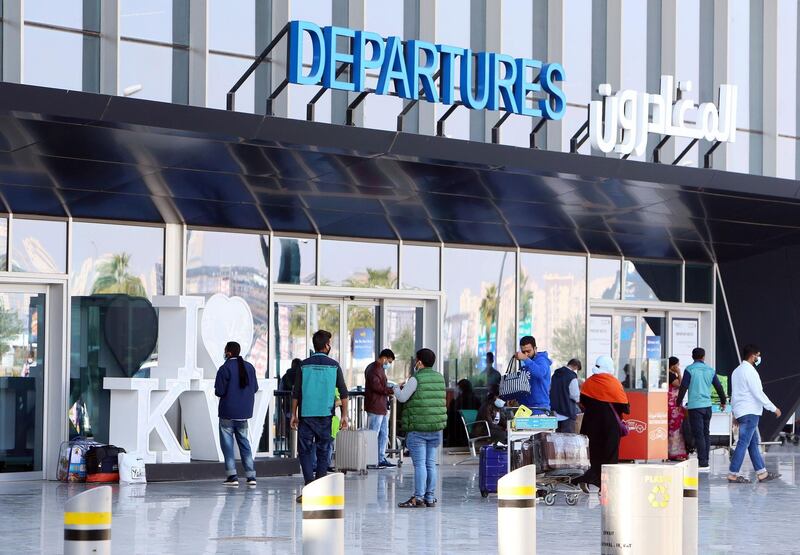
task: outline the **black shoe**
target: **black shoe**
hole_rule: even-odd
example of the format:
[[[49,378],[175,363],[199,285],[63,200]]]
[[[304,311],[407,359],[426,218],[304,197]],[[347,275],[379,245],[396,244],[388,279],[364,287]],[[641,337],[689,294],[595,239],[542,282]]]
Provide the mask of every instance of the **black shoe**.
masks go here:
[[[429,502],[429,500],[424,500],[425,505],[427,508],[431,508],[435,507],[438,501],[436,498],[432,498]]]
[[[296,503],[302,503],[302,494],[296,497]]]
[[[237,476],[229,476],[223,483],[224,486],[229,487],[238,487],[239,484]]]
[[[398,504],[398,507],[403,508],[419,508],[426,507],[426,504],[422,498],[417,498],[412,496],[409,500]]]
[[[251,488],[255,488],[257,486],[257,482],[255,477],[251,477],[253,478],[247,478],[247,486]]]
[[[378,464],[378,468],[395,468],[396,466],[397,465],[387,460],[384,460]]]

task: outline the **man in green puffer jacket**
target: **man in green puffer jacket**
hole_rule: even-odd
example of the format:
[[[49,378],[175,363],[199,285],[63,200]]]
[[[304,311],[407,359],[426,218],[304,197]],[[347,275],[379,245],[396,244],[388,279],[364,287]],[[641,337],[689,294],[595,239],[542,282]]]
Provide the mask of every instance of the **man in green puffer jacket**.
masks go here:
[[[437,481],[436,457],[438,448],[441,444],[441,431],[445,428],[447,420],[445,385],[443,376],[433,369],[436,359],[435,353],[429,349],[422,349],[416,353],[416,372],[401,389],[395,386],[394,393],[397,402],[405,404],[402,414],[402,427],[407,432],[406,445],[411,454],[415,472],[413,496],[407,501],[399,504],[400,508],[425,507],[434,507],[437,501],[434,495]]]

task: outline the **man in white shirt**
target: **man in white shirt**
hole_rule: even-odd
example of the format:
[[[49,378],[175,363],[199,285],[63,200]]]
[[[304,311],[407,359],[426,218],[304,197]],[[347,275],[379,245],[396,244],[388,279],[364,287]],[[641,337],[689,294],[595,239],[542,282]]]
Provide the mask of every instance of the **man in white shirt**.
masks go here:
[[[765,482],[777,478],[781,475],[768,472],[759,449],[760,438],[758,424],[764,408],[781,418],[781,411],[770,400],[764,392],[761,380],[756,368],[761,362],[761,351],[756,345],[748,344],[743,349],[742,357],[743,361],[731,374],[731,405],[734,417],[739,425],[739,435],[735,450],[731,459],[728,479],[728,483],[750,483],[749,479],[739,474],[745,455],[748,451],[759,482]]]

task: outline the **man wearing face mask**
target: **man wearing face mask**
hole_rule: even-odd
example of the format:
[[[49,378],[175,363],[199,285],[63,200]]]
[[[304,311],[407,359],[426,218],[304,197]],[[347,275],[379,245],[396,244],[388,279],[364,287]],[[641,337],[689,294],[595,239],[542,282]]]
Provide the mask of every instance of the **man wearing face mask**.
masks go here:
[[[393,390],[387,386],[387,372],[391,370],[395,357],[394,353],[389,349],[383,349],[377,360],[369,364],[365,370],[365,409],[367,413],[367,423],[369,429],[378,432],[378,468],[389,468],[397,466],[386,459],[386,452],[388,437],[388,412],[387,408],[389,396],[393,394]]]
[[[497,396],[496,391],[490,390],[478,412],[477,421],[487,421],[492,442],[507,443],[507,420],[503,410],[505,402]]]
[[[742,357],[743,361],[731,374],[731,403],[733,414],[739,425],[739,435],[735,450],[731,458],[728,479],[728,483],[750,483],[749,479],[739,473],[744,460],[746,450],[749,454],[758,482],[765,482],[778,478],[780,474],[767,472],[766,466],[759,450],[760,436],[758,426],[764,408],[781,418],[781,411],[770,400],[764,392],[759,374],[756,368],[761,362],[761,351],[756,345],[748,344],[743,349]]]

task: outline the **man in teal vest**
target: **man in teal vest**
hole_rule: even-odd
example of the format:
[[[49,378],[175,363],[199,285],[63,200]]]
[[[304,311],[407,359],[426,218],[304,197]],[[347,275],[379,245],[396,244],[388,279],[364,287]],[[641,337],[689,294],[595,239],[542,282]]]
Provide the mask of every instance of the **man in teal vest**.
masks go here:
[[[684,395],[688,392],[688,413],[690,426],[694,437],[698,456],[699,472],[709,472],[710,440],[710,422],[712,414],[711,387],[713,386],[719,395],[721,410],[724,411],[727,400],[723,389],[714,369],[704,363],[705,350],[700,347],[693,349],[692,355],[694,363],[685,368],[678,395],[677,406],[682,406]]]
[[[332,440],[331,435],[335,401],[335,390],[338,390],[342,405],[340,427],[345,429],[348,425],[347,410],[348,392],[339,363],[328,356],[331,349],[331,333],[320,329],[311,338],[316,353],[301,363],[296,375],[292,396],[292,407],[291,428],[298,430],[298,455],[306,486],[312,481],[327,475],[330,458],[329,451]],[[302,502],[301,495],[296,501]]]
[[[445,428],[447,420],[445,385],[443,376],[433,369],[436,359],[435,353],[429,349],[422,349],[416,353],[415,375],[408,380],[402,389],[395,387],[394,394],[397,401],[404,404],[401,423],[406,433],[406,445],[411,454],[415,472],[413,496],[407,501],[399,504],[400,508],[423,507],[434,507],[437,501],[434,494],[437,480],[436,458],[437,450],[441,443],[441,431]]]

